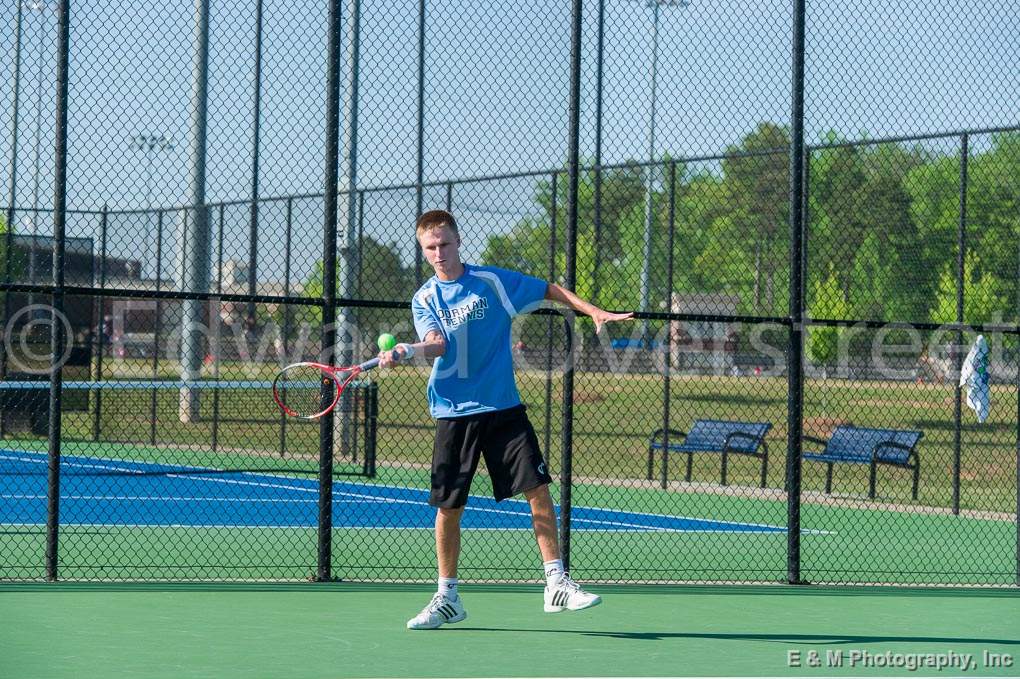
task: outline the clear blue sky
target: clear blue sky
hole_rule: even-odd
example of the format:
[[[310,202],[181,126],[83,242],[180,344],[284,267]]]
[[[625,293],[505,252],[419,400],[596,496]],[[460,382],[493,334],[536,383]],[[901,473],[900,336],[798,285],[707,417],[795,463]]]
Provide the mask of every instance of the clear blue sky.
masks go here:
[[[1020,101],[1019,1],[976,0],[966,2],[829,0],[808,3],[807,132],[810,141],[830,129],[852,138],[1016,124]],[[131,207],[187,203],[192,11],[191,1],[78,0],[73,2],[68,203],[70,208]],[[432,180],[557,167],[566,157],[571,4],[563,0],[522,0],[516,3],[428,0],[426,82],[426,178]],[[719,153],[765,119],[785,124],[789,117],[791,11],[788,4],[693,0],[690,7],[661,10],[657,150],[680,156]],[[326,5],[323,0],[266,0],[260,193],[267,196],[321,192],[323,172]],[[363,0],[361,74],[360,187],[414,181],[417,3],[401,0]],[[250,186],[254,3],[249,0],[217,0],[212,2],[208,200],[245,199]],[[651,10],[637,0],[606,0],[603,154],[606,163],[646,157],[650,98]],[[55,20],[28,12],[23,37],[18,203],[33,201],[37,78],[41,68],[44,83],[39,183],[43,206],[52,204],[52,138]],[[532,210],[530,181],[480,188],[458,194],[456,204],[477,233],[503,229]],[[594,155],[596,2],[585,1],[581,155]],[[401,238],[413,214],[413,193],[379,195],[370,201],[369,232],[386,241]],[[8,28],[2,53],[4,126],[11,127],[15,6],[12,1],[0,11]],[[177,139],[177,148],[152,156],[152,183],[148,182],[148,157],[129,146],[134,132],[168,133]],[[309,236],[301,259],[311,261],[322,247]],[[244,210],[236,211],[230,235],[239,239]],[[322,213],[308,206],[303,216],[311,228]],[[0,150],[8,160],[11,140],[6,134]],[[120,235],[127,244],[144,224]],[[280,259],[279,252],[266,252],[267,261]],[[244,255],[243,242],[228,253]],[[37,47],[48,40],[41,62]]]

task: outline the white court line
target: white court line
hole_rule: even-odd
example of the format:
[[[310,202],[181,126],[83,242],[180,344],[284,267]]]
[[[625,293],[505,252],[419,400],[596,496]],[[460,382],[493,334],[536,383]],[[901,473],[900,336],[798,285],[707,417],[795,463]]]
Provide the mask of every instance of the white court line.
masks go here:
[[[612,526],[622,529],[630,529],[653,532],[685,532],[758,533],[758,531],[690,528],[683,529],[652,526],[645,524],[603,519],[588,519],[572,517],[572,523]],[[202,480],[213,483],[220,483],[317,493],[318,489],[315,485],[307,488],[291,485],[200,476],[192,474],[175,474],[167,472],[167,478]],[[766,528],[768,533],[786,532],[786,528],[767,524],[730,521],[671,515],[642,514],[648,517],[662,517],[673,520],[703,522],[708,522],[718,525],[745,528]],[[382,502],[420,506],[428,504],[419,500],[410,500],[350,491],[334,490],[336,496],[356,498],[366,502]],[[516,511],[505,509],[472,506],[472,511],[531,518],[530,508],[525,501],[509,500],[512,504],[527,507],[527,511]],[[65,462],[69,466],[129,472],[140,472],[137,468],[110,466],[104,464]],[[43,464],[45,459],[9,456],[0,452],[0,459],[6,459]],[[372,483],[371,487],[384,488],[402,491],[415,491],[406,487]],[[160,465],[153,463],[139,463],[129,460],[110,459],[109,462]],[[637,514],[641,513],[615,509],[593,508],[603,511]],[[802,530],[802,534],[833,534],[829,531]],[[250,472],[238,472],[243,475],[275,476],[273,474]],[[301,481],[306,481],[299,477],[280,477]],[[470,495],[484,501],[490,498],[474,495]],[[37,451],[22,451],[28,453]]]
[[[380,500],[393,504],[402,504],[418,506],[422,506],[426,504],[418,500],[411,500],[343,491],[333,491],[336,495],[361,499]],[[618,526],[652,531],[663,530],[657,527],[634,523],[603,520],[585,519],[571,519],[580,523],[589,523],[597,525]],[[531,517],[530,509],[526,512],[494,508],[472,507],[472,512],[479,512],[515,516]],[[257,483],[233,479],[222,479],[190,476],[187,478],[196,478],[212,482],[242,485],[262,485]],[[317,492],[317,488],[309,488],[308,492]]]
[[[245,498],[199,497],[179,496],[113,496],[91,495],[61,495],[61,500],[102,501],[206,502],[278,504],[299,504],[316,505],[319,499]],[[731,534],[736,531],[713,528],[676,528],[644,525],[595,519],[585,519],[573,517],[572,522],[596,526],[615,526],[619,532],[656,532],[677,533],[686,532]],[[0,494],[0,498],[43,501],[48,497],[44,495]],[[391,529],[419,530],[413,527],[367,526],[351,526],[345,525],[340,528]],[[487,511],[495,513],[506,513],[530,518],[530,513],[521,513],[481,508],[472,508],[473,511]],[[359,504],[369,503],[388,504],[391,500],[382,498],[368,500],[358,499],[352,502]],[[472,527],[472,530],[531,530],[531,527],[507,528]],[[180,524],[208,527],[215,524]],[[153,524],[163,526],[178,526],[179,524]],[[128,526],[133,525],[118,523],[111,525]],[[769,531],[778,535],[784,531]],[[258,528],[269,527],[259,523]],[[105,524],[79,524],[83,525],[107,525]],[[758,533],[758,531],[742,531],[750,533]],[[246,526],[251,524],[236,524]]]
[[[65,522],[61,521],[61,527],[108,528],[136,528],[147,529],[180,528],[188,529],[203,528],[216,529],[220,528],[275,529],[316,530],[318,526],[312,525],[288,524],[199,524],[157,523],[147,524],[125,523],[97,523]],[[715,529],[687,529],[665,528],[657,531],[645,528],[636,529],[616,529],[613,534],[641,534],[656,533],[677,534],[688,533],[733,535],[734,531]],[[368,530],[407,531],[434,530],[432,525],[417,527],[409,526],[361,525],[334,525],[332,530]],[[466,529],[475,532],[484,531],[495,532],[533,532],[532,527],[499,527],[477,526]],[[46,527],[46,522],[39,523],[14,523],[2,524],[6,527]],[[781,531],[769,534],[782,535]],[[585,531],[590,529],[579,529]]]
[[[182,388],[223,389],[272,389],[273,381],[259,380],[146,380],[135,380],[63,381],[62,388],[66,390],[141,390]],[[1,381],[0,389],[23,390],[49,390],[50,381]],[[319,382],[295,380],[282,383],[288,388],[298,388],[319,387]]]
[[[302,491],[318,494],[318,487],[302,488],[271,483],[209,477],[191,474],[185,475],[166,473],[167,478],[190,479],[216,483]],[[357,498],[364,501],[384,502],[420,506],[427,504],[417,500],[411,500],[361,493],[334,490],[334,494],[343,497]],[[604,520],[573,518],[576,523],[621,527],[651,531],[665,531],[669,529],[637,523]],[[473,507],[471,511],[530,518],[531,511],[514,511],[506,509]],[[138,471],[130,468],[112,466],[108,467],[92,464],[68,462],[68,466],[85,467],[93,467],[115,471]],[[22,461],[44,462],[41,460],[33,460],[29,458],[13,458]],[[404,488],[393,487],[402,490],[409,490]],[[519,504],[525,504],[520,501],[514,501]]]
[[[252,498],[232,497],[171,496],[132,496],[110,495],[69,495],[61,494],[60,500],[111,501],[207,502],[294,504],[317,504],[317,499]],[[0,498],[22,500],[45,500],[49,496],[43,495],[13,494],[0,494]],[[383,499],[378,501],[378,503],[384,503]]]

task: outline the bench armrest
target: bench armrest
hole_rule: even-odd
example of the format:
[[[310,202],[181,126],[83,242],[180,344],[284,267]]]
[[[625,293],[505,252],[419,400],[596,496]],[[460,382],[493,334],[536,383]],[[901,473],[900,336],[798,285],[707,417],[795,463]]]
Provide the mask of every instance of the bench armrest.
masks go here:
[[[744,439],[756,444],[759,442],[760,438],[754,435],[743,432],[732,432],[727,435],[724,441],[724,448],[726,451],[735,450],[731,445],[731,441],[735,438]],[[736,451],[739,452],[746,452],[744,451]]]
[[[873,460],[878,458],[879,450],[885,448],[901,450],[908,453],[908,459],[912,456],[916,457],[916,453],[912,447],[892,441],[883,441],[875,445],[872,451],[872,458]]]
[[[649,438],[649,445],[661,440],[662,435],[666,433],[666,428],[661,428],[654,431]],[[680,440],[685,439],[687,435],[687,432],[673,429],[668,429],[669,435],[671,443],[675,437]]]

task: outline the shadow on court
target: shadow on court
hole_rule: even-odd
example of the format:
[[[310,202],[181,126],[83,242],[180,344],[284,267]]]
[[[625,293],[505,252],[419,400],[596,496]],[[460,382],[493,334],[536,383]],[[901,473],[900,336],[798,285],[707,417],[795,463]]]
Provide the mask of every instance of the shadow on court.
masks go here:
[[[1020,639],[1003,639],[959,637],[876,635],[827,635],[821,634],[743,633],[663,632],[616,632],[585,630],[501,628],[489,627],[463,627],[457,626],[446,628],[451,631],[500,632],[552,634],[565,634],[634,640],[701,639],[777,642],[788,644],[818,644],[822,645],[843,644],[902,643],[971,644],[1003,645],[1020,646]]]

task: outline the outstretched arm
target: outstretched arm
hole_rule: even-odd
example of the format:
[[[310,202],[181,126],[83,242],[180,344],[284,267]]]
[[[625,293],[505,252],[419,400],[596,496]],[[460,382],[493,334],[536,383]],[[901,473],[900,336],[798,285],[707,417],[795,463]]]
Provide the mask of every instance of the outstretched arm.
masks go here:
[[[595,324],[596,333],[600,332],[603,325],[608,322],[627,320],[633,318],[633,313],[611,313],[599,308],[581,298],[571,291],[556,284],[549,282],[546,293],[546,299],[560,303],[576,311],[590,316]]]

